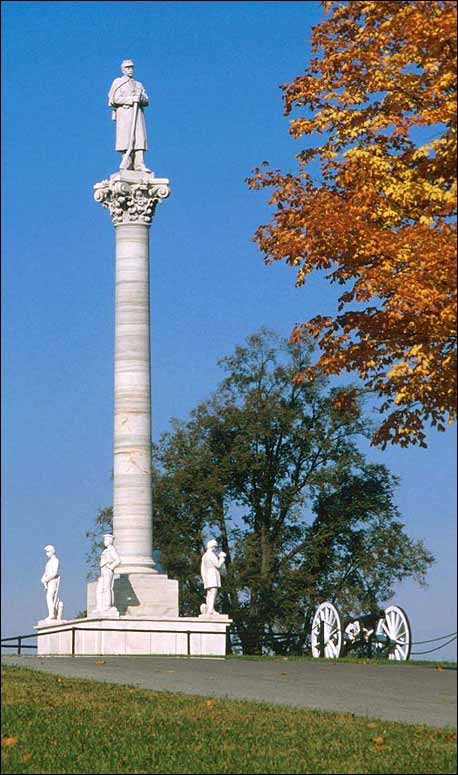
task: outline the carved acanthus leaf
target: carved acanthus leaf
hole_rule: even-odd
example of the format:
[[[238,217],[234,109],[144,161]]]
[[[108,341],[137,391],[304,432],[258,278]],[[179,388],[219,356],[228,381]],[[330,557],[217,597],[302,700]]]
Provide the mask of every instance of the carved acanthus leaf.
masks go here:
[[[152,181],[128,182],[121,180],[104,180],[94,185],[94,199],[109,210],[114,225],[129,223],[142,223],[147,225],[151,224],[157,204],[169,196],[170,190],[167,181],[156,182]]]

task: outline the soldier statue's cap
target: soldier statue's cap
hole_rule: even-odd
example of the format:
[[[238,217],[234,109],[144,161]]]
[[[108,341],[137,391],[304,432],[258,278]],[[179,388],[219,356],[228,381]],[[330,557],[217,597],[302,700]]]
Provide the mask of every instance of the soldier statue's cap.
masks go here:
[[[107,534],[103,534],[103,538],[108,537],[113,538],[113,534],[111,533],[105,533]]]
[[[134,64],[133,60],[129,59],[125,59],[127,60],[123,60],[121,64],[121,67],[131,65],[129,66],[134,66]]]
[[[44,548],[45,552],[47,550],[54,550],[55,552],[55,547],[52,545],[46,545]]]
[[[214,539],[210,539],[207,543],[207,549],[210,548],[216,547],[218,544],[218,542]]]

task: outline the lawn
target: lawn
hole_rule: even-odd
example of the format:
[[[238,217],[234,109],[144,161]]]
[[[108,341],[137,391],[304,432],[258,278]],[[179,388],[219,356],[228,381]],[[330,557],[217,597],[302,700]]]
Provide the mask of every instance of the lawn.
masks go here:
[[[456,773],[456,733],[452,730],[360,718],[352,715],[293,709],[252,702],[214,699],[148,691],[126,686],[65,678],[24,668],[4,667],[2,687],[2,772],[7,773],[226,773],[424,773]]]

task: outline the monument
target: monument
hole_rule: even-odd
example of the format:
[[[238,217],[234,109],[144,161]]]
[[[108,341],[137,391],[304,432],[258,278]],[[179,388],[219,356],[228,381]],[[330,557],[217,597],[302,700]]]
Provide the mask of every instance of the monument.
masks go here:
[[[109,211],[115,231],[115,318],[113,472],[113,536],[105,536],[105,548],[101,558],[101,577],[87,586],[87,619],[72,620],[79,633],[79,653],[151,653],[217,655],[225,654],[227,628],[231,622],[229,616],[211,613],[193,617],[179,617],[178,581],[171,579],[154,563],[153,550],[151,453],[150,271],[149,232],[157,208],[170,194],[169,179],[157,177],[145,166],[144,155],[147,145],[144,111],[150,101],[143,84],[134,79],[134,62],[125,59],[121,64],[122,76],[114,79],[107,100],[116,124],[115,149],[121,154],[120,169],[94,186],[94,199]],[[68,643],[62,631],[60,640],[56,634],[38,638],[38,653],[67,653]]]

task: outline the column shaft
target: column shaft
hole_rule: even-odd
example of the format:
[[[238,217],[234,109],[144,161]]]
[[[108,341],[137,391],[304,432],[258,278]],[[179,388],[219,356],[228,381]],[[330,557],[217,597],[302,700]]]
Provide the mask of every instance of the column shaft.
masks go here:
[[[122,561],[117,572],[144,572],[153,568],[152,549],[151,433],[150,344],[149,277],[149,225],[142,223],[125,223],[116,225],[115,353],[114,380],[114,454],[113,531],[116,547]]]

